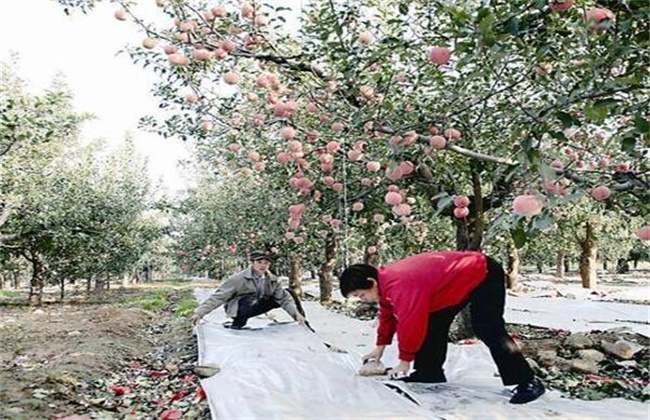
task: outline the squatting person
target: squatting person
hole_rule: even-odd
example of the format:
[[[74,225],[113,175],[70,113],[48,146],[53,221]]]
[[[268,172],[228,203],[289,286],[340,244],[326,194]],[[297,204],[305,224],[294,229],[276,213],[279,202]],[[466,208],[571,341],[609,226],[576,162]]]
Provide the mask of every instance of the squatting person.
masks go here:
[[[291,290],[282,288],[278,279],[269,270],[271,263],[271,256],[264,251],[254,251],[250,253],[251,266],[232,276],[195,310],[191,321],[197,325],[204,316],[223,305],[228,316],[234,318],[229,328],[240,329],[246,325],[248,319],[265,313],[275,308],[281,307],[294,319],[304,325],[306,321],[299,299]]]

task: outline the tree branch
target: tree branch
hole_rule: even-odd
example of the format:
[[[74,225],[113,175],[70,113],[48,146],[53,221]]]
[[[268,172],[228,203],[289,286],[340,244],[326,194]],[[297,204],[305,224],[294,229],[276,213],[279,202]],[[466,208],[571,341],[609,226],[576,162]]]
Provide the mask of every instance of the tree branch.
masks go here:
[[[454,112],[447,116],[447,119],[450,119],[457,115],[461,114],[467,110],[472,108],[481,103],[500,93],[511,89],[518,85],[526,80],[526,77],[519,78],[520,79],[501,89],[496,90],[477,100]]]
[[[650,189],[650,185],[636,176],[636,173],[630,171],[622,173],[616,173],[613,177],[613,181],[619,181],[625,178],[625,182],[618,182],[612,185],[611,184],[611,189],[619,192],[632,190],[637,188],[642,190],[649,191]],[[555,169],[555,173],[573,181],[578,183],[585,184],[589,183],[587,179],[575,173],[565,169]]]
[[[445,149],[452,151],[461,155],[483,161],[486,161],[504,165],[513,166],[518,163],[510,159],[492,156],[477,152],[455,145],[451,144],[448,142],[445,147]],[[380,127],[374,127],[374,131],[393,135],[397,131],[380,125]],[[428,144],[431,137],[418,134],[418,140]]]

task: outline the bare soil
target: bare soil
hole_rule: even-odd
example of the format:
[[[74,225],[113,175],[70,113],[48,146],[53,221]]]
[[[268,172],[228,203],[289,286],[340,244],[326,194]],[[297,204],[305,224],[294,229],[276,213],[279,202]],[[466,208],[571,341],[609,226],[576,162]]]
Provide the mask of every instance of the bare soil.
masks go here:
[[[176,304],[184,295],[191,294],[191,289],[160,293],[150,288],[136,288],[111,291],[101,300],[73,298],[74,303],[53,303],[34,308],[0,301],[0,419],[16,419],[165,418],[209,418],[205,397],[193,372],[197,356],[196,344],[187,317],[175,316]],[[146,310],[133,303],[145,301],[155,292],[162,305],[154,310]]]

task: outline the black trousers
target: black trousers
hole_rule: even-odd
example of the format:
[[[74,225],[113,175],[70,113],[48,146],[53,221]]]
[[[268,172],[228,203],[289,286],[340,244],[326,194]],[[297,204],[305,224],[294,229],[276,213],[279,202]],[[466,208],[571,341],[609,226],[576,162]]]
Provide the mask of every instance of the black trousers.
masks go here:
[[[527,382],[533,379],[534,373],[516,345],[505,329],[505,322],[503,317],[505,302],[505,272],[500,264],[488,256],[487,261],[488,268],[486,277],[462,304],[431,313],[429,317],[426,337],[420,349],[416,354],[414,362],[414,376],[428,382],[446,382],[443,367],[447,354],[448,336],[450,327],[454,318],[466,305],[470,304],[470,309],[472,326],[476,334],[488,347],[499,372],[504,385],[513,385]]]
[[[273,309],[280,307],[280,304],[271,297],[259,297],[255,294],[249,294],[242,297],[238,302],[237,316],[233,320],[232,326],[243,327],[247,322],[248,319],[268,312]],[[290,294],[294,301],[300,314],[305,315],[300,300],[293,290],[289,289],[285,289],[286,292]]]

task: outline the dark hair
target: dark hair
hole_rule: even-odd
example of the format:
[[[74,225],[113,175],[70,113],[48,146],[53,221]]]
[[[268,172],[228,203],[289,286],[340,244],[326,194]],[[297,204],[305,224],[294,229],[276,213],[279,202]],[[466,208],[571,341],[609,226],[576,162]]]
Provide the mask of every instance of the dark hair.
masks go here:
[[[378,276],[378,272],[376,268],[367,264],[354,264],[344,270],[339,277],[340,290],[343,296],[346,297],[352,292],[356,290],[363,290],[372,288],[373,282],[367,279],[370,278],[377,280]]]

